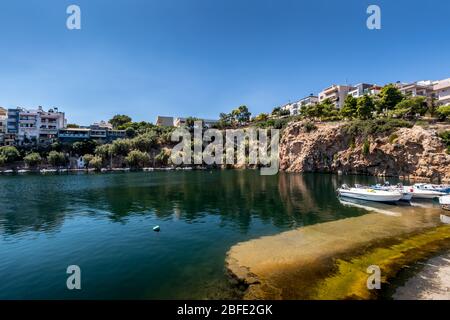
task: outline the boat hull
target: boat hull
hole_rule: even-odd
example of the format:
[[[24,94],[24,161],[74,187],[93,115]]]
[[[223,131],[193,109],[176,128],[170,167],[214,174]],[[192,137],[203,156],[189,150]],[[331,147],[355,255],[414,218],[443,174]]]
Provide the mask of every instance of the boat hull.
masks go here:
[[[439,198],[439,202],[442,208],[443,209],[449,211],[450,211],[450,196],[444,196]]]
[[[373,194],[356,192],[349,190],[339,190],[339,195],[343,197],[351,198],[355,199],[371,201],[380,202],[394,202],[398,201],[402,198],[403,194]]]

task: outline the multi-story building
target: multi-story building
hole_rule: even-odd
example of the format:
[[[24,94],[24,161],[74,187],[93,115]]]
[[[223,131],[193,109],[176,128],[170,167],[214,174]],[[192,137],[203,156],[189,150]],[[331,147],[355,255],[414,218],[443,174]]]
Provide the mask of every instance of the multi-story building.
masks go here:
[[[301,109],[318,103],[318,97],[312,94],[308,96],[303,98],[298,101],[293,103],[289,103],[281,107],[282,110],[286,110],[290,112],[290,115],[296,115],[300,114]]]
[[[369,95],[369,90],[375,86],[373,84],[361,83],[356,85],[355,85],[353,90],[349,91],[348,95],[350,95],[356,98],[357,98],[361,97],[365,95]]]
[[[40,107],[36,110],[27,110],[23,108],[16,108],[8,109],[7,116],[7,132],[8,138],[7,144],[5,138],[5,144],[13,145],[14,144],[22,145],[35,144],[45,144],[53,142],[57,137],[58,130],[65,127],[66,121],[63,112],[59,112],[57,108],[45,111]]]
[[[58,135],[59,140],[63,142],[70,142],[90,140],[90,139],[99,141],[104,142],[110,142],[120,138],[125,138],[126,136],[125,130],[113,130],[112,125],[103,121],[99,123],[95,123],[88,127],[71,128],[67,128],[59,130]]]
[[[343,106],[345,99],[349,92],[355,89],[354,87],[346,85],[332,85],[332,86],[325,89],[321,92],[319,94],[319,102],[322,102],[328,99],[329,100],[338,108],[340,108]]]
[[[202,119],[197,119],[197,121],[202,121],[203,125],[204,126],[209,128],[218,123],[218,120]],[[186,125],[187,118],[179,117],[178,117],[174,119],[173,125],[176,127],[180,127],[184,125]]]
[[[399,84],[397,85],[401,93],[405,95],[406,96],[415,97],[420,96],[428,98],[434,98],[436,97],[434,89],[434,85],[437,83],[429,80],[427,81],[419,81],[411,83],[403,84]]]
[[[4,143],[5,135],[7,132],[7,112],[5,108],[0,107],[0,145],[3,145]]]
[[[38,116],[39,134],[39,144],[46,144],[53,143],[56,139],[58,135],[58,130],[66,127],[66,121],[64,113],[59,111],[57,108],[51,109],[47,111],[43,111],[42,107],[39,107],[38,110],[39,118]]]
[[[174,126],[174,119],[173,117],[163,116],[157,116],[156,125],[159,126]]]
[[[437,100],[438,100],[438,104],[443,105],[450,105],[450,78],[442,80],[441,80],[436,83],[433,88],[435,92]]]

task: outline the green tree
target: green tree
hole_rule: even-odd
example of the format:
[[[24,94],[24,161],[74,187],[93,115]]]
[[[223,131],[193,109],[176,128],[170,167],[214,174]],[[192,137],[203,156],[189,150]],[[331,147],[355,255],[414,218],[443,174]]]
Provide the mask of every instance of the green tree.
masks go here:
[[[125,160],[130,167],[135,168],[141,168],[150,162],[150,158],[148,154],[149,153],[138,151],[140,150],[133,150],[129,152],[129,153],[125,159]]]
[[[357,117],[360,119],[370,119],[372,116],[372,112],[375,111],[375,106],[372,97],[368,96],[369,95],[365,95],[359,98],[358,97],[357,106]]]
[[[132,122],[132,118],[126,115],[115,115],[111,120],[110,118],[109,123],[115,128],[119,128],[119,126],[121,126],[127,123],[128,123]]]
[[[89,153],[93,153],[98,145],[98,143],[94,140],[88,140],[86,141],[77,141],[72,144],[71,150],[77,155],[81,155]]]
[[[0,155],[0,166],[3,166],[6,162],[6,158],[2,155]]]
[[[47,157],[47,160],[51,165],[56,166],[63,166],[67,164],[67,158],[65,154],[64,153],[55,151],[51,151]]]
[[[89,166],[92,168],[94,168],[99,171],[102,168],[103,162],[102,158],[98,156],[94,156],[89,162]]]
[[[139,150],[143,152],[147,152],[151,150],[152,147],[156,145],[157,141],[157,136],[155,132],[150,132],[143,134],[139,135],[133,139],[131,141],[131,148]]]
[[[10,163],[16,161],[20,159],[20,154],[18,150],[13,146],[2,146],[4,147],[0,147],[0,157],[1,155],[4,159],[5,164],[6,163]]]
[[[91,162],[94,157],[92,154],[85,154],[83,157],[84,162],[86,167],[90,167],[89,166]]]
[[[450,119],[450,105],[444,105],[439,107],[438,106],[437,113],[438,115],[441,120]]]
[[[67,128],[79,128],[80,126],[76,124],[67,124]]]
[[[115,156],[119,155],[126,156],[131,149],[131,141],[128,139],[117,139],[119,140],[115,140],[111,145],[110,150],[111,154]]]
[[[395,85],[391,84],[389,84],[382,88],[380,92],[379,97],[378,105],[379,109],[378,111],[382,112],[384,110],[393,110],[396,106],[399,103],[405,98]]]
[[[428,106],[425,97],[410,97],[406,98],[397,104],[395,108],[391,113],[403,118],[409,119],[414,118],[418,115],[422,116],[427,112]]]
[[[254,120],[255,121],[267,121],[269,116],[267,116],[269,115],[265,113],[261,113],[255,117]]]
[[[111,145],[109,144],[105,144],[99,146],[95,149],[94,154],[101,157],[103,159],[107,159],[111,154]]]
[[[125,129],[125,133],[127,138],[134,138],[136,135],[136,130],[132,127],[130,126]]]
[[[24,157],[24,162],[30,167],[34,167],[40,164],[42,160],[40,154],[36,152],[31,152],[33,153],[30,153]]]
[[[233,118],[238,124],[242,125],[249,122],[250,121],[251,113],[245,105],[241,105],[243,106],[239,106],[238,108],[233,110],[231,114],[232,114]]]
[[[348,95],[345,100],[344,103],[344,104],[340,112],[343,117],[350,119],[355,118],[357,114],[357,104],[358,100],[354,97],[350,95]]]
[[[155,158],[156,162],[160,165],[162,165],[164,166],[169,164],[170,152],[170,150],[165,148],[164,149],[160,151],[160,152]]]

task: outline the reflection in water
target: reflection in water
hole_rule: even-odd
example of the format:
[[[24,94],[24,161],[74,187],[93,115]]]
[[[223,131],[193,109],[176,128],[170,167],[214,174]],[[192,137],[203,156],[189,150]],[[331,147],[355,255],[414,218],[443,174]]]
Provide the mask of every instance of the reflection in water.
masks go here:
[[[234,297],[224,273],[224,259],[229,248],[239,242],[304,226],[365,215],[368,209],[340,204],[335,191],[343,183],[373,184],[381,181],[374,178],[315,174],[302,175],[281,173],[276,176],[260,176],[257,170],[228,170],[230,171],[153,172],[105,174],[0,176],[0,298],[183,298]],[[76,293],[65,291],[65,268],[70,264],[81,264],[88,285]],[[405,210],[409,212],[426,209],[414,207],[393,208],[388,211]],[[151,231],[154,225],[161,225],[161,232],[157,234]]]

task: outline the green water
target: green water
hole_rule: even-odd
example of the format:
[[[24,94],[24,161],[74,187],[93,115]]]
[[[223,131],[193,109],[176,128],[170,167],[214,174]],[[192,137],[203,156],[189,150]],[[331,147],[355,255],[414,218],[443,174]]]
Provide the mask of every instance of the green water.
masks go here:
[[[238,297],[234,286],[230,285],[224,269],[225,256],[230,247],[238,242],[303,226],[366,214],[365,209],[343,206],[336,197],[335,190],[342,183],[373,183],[375,178],[310,174],[280,174],[276,176],[260,176],[258,171],[222,171],[162,172],[105,174],[0,176],[0,299],[78,299],[111,299],[234,298]],[[81,269],[81,290],[68,290],[66,286],[66,267],[77,264]],[[161,233],[151,231],[154,225],[161,225]]]

